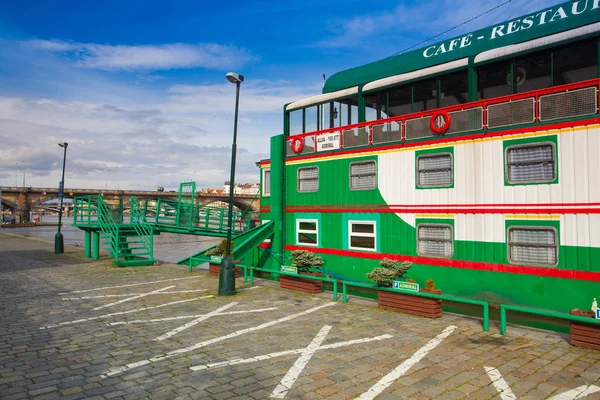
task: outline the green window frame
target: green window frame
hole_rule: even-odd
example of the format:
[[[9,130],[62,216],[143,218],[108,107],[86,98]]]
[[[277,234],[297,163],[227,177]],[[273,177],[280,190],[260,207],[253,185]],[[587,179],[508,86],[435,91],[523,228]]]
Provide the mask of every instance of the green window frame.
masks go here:
[[[448,259],[452,258],[454,254],[454,229],[451,224],[431,223],[419,223],[416,230],[417,234],[417,253],[419,256]],[[442,245],[443,247],[444,254],[436,253],[435,248],[441,248]],[[426,247],[429,245],[433,245],[434,250]]]
[[[536,185],[545,184],[557,184],[559,181],[559,154],[558,141],[556,135],[539,138],[533,138],[506,140],[503,142],[504,154],[504,186]],[[547,177],[550,171],[553,176]],[[516,174],[522,175],[520,180]],[[537,178],[535,172],[540,175]]]
[[[318,192],[319,188],[319,167],[313,166],[309,167],[298,168],[297,173],[297,191],[300,193],[309,193]],[[308,182],[314,181],[317,183],[313,186],[310,186]],[[308,173],[313,171],[313,174]]]
[[[349,178],[350,190],[355,191],[376,190],[378,185],[377,178],[377,163],[373,160],[366,161],[359,161],[350,163],[349,168]],[[366,167],[368,164],[373,166],[372,170],[360,170],[359,167]]]
[[[556,267],[559,262],[559,237],[558,228],[551,226],[512,225],[507,228],[507,259],[510,264],[538,266],[543,267]],[[545,261],[540,259],[546,257]],[[538,257],[537,261],[534,257]]]

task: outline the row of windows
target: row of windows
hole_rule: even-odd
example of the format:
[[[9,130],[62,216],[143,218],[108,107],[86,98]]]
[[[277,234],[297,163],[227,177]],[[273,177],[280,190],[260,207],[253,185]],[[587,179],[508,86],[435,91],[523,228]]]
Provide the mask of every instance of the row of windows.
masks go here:
[[[460,104],[479,99],[486,99],[587,80],[598,77],[598,38],[592,38],[551,49],[536,52],[479,66],[476,70],[477,80],[472,92],[477,94],[477,98],[469,98],[469,83],[467,70],[461,70],[422,80],[385,89],[365,95],[365,121],[394,117],[422,111]],[[352,95],[336,101],[290,112],[290,135],[314,131],[362,122],[358,120],[358,95]]]
[[[543,143],[522,144],[505,147],[505,179],[508,184],[531,184],[553,182],[557,177],[556,146],[551,142],[541,142]],[[451,187],[453,183],[453,155],[447,151],[438,153],[424,154],[416,156],[416,187],[421,188],[436,188]],[[349,170],[349,185],[351,190],[372,190],[377,188],[377,166],[375,161],[351,162]],[[317,192],[319,188],[319,167],[302,167],[297,170],[297,191],[301,193]],[[270,170],[266,169],[263,173],[263,196],[270,196]]]
[[[510,226],[507,233],[507,255],[509,263],[552,267],[558,265],[558,233],[556,229],[551,227],[540,227]],[[454,245],[453,226],[444,224],[417,224],[417,254],[424,257],[445,258],[452,258],[454,253]],[[349,220],[348,225],[348,248],[352,250],[371,251],[377,251],[377,221],[357,221]],[[297,219],[296,224],[296,244],[308,246],[319,246],[319,221],[315,219]]]

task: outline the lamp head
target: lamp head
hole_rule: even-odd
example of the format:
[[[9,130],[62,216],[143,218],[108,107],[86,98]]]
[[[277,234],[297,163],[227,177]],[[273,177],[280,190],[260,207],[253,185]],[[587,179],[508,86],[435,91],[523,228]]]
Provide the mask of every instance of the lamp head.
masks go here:
[[[63,148],[65,148],[69,145],[68,144],[67,142],[61,142],[63,143],[58,143],[59,146]]]
[[[239,84],[244,81],[244,76],[233,72],[228,72],[226,75],[227,80],[233,83]]]

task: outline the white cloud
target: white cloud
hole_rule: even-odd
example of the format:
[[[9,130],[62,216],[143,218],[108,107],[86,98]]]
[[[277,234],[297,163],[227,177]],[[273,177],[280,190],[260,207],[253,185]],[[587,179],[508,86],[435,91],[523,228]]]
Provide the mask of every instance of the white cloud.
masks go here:
[[[479,15],[488,10],[505,2],[504,0],[496,0],[492,2],[488,0],[437,0],[439,1],[415,2],[407,3],[403,1],[395,8],[373,13],[356,16],[346,20],[335,19],[330,21],[331,37],[317,43],[316,47],[331,48],[364,48],[367,44],[372,48],[393,48],[399,51],[454,27]],[[432,41],[435,42],[444,40],[464,32],[476,30],[490,25],[554,5],[563,2],[563,0],[530,0],[526,1],[513,1],[487,14],[481,16],[471,22]]]
[[[36,49],[67,54],[74,59],[77,65],[87,68],[106,70],[146,71],[157,71],[161,70],[199,68],[214,69],[221,69],[238,68],[250,62],[258,62],[258,57],[252,54],[246,49],[230,45],[208,44],[190,44],[180,43],[156,45],[112,45],[88,43],[80,43],[55,40],[28,40],[25,44]]]

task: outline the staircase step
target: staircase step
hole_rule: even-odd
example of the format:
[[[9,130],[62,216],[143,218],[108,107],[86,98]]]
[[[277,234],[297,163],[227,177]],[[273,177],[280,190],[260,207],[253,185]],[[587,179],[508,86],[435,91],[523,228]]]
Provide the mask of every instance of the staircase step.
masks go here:
[[[112,263],[119,266],[142,266],[151,265],[155,263],[157,261],[152,258],[148,259],[140,259],[128,260],[116,261]]]

